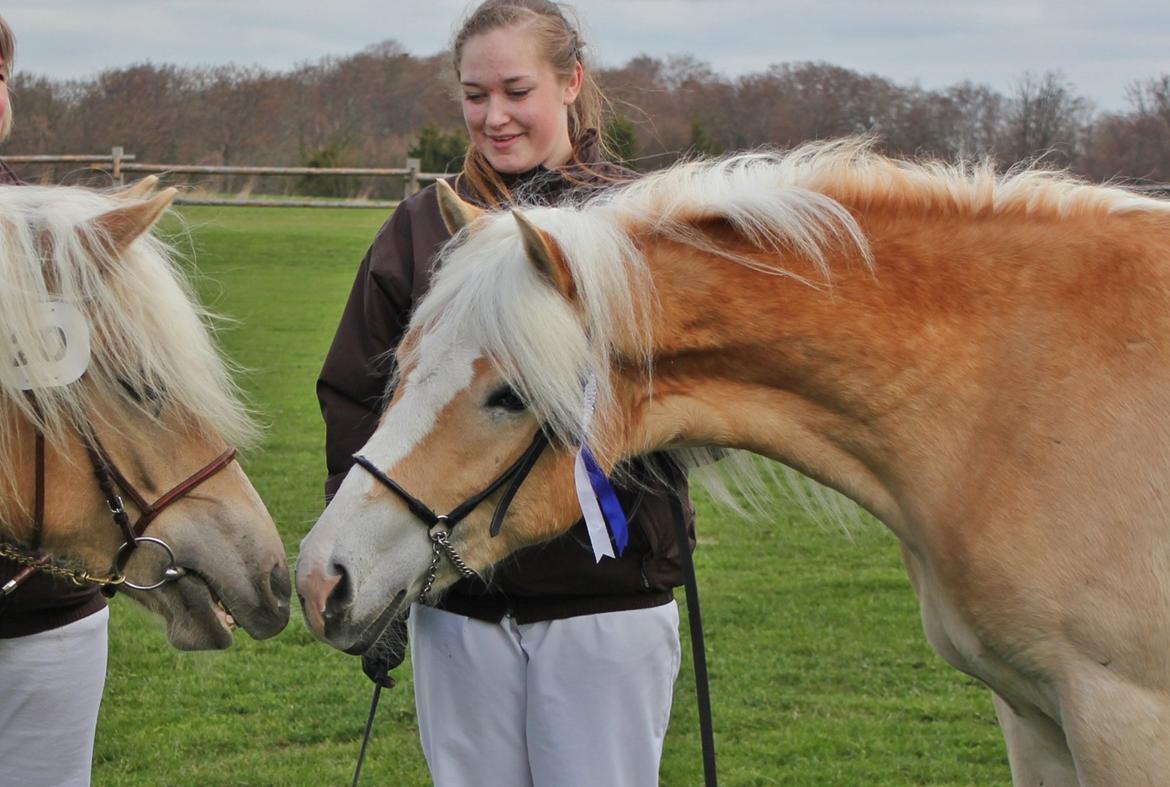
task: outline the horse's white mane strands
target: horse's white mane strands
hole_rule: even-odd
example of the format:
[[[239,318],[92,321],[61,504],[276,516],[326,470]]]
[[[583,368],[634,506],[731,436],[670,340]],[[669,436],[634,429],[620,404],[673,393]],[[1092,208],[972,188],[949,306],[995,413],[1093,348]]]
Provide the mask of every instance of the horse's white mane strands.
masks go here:
[[[38,309],[48,300],[63,301],[79,308],[90,325],[92,354],[87,373],[76,383],[55,387],[38,387],[29,394],[17,388],[8,375],[0,375],[0,459],[7,467],[13,456],[17,418],[38,425],[49,439],[60,444],[88,422],[100,428],[116,412],[128,413],[138,407],[143,418],[117,418],[117,428],[132,428],[135,420],[149,421],[157,430],[156,408],[174,406],[192,428],[214,427],[226,440],[243,445],[255,437],[256,428],[211,337],[211,316],[199,306],[184,275],[174,263],[175,252],[151,232],[139,238],[116,260],[107,250],[110,245],[92,219],[127,204],[108,195],[79,188],[20,186],[0,190],[0,341],[12,342],[28,354],[50,357],[54,351],[52,337],[36,330]],[[137,403],[126,389],[142,395]]]
[[[583,382],[592,373],[598,381],[597,409],[604,411],[612,395],[608,371],[614,344],[621,337],[645,337],[641,363],[649,362],[648,310],[651,304],[641,294],[651,292],[649,277],[629,235],[613,222],[597,221],[586,211],[531,208],[524,213],[559,243],[573,274],[584,319],[536,272],[521,246],[513,217],[505,214],[481,221],[460,235],[445,249],[443,262],[426,297],[419,303],[412,317],[412,326],[422,326],[440,346],[476,340],[535,413],[562,440],[580,439],[585,404]],[[400,366],[411,365],[416,347],[405,347]]]

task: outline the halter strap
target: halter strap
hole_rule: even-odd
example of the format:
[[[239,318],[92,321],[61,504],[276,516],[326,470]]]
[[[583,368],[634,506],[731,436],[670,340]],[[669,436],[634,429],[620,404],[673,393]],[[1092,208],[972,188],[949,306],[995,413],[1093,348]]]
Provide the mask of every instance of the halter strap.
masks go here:
[[[231,446],[209,463],[173,487],[150,504],[144,498],[112,461],[96,435],[92,435],[85,442],[94,470],[96,480],[107,500],[113,519],[122,532],[123,544],[115,557],[115,571],[121,574],[149,525],[166,509],[224,468],[236,458],[237,449]],[[139,512],[138,518],[132,525],[123,506],[118,489],[130,499]],[[169,547],[163,545],[168,554],[172,554]]]
[[[381,483],[400,497],[412,513],[428,527],[432,527],[440,522],[444,522],[452,528],[488,497],[506,483],[511,482],[495,511],[490,528],[491,536],[497,535],[507,509],[521,484],[530,472],[548,444],[548,439],[543,430],[538,430],[522,455],[480,492],[464,501],[446,515],[438,515],[423,502],[409,493],[399,484],[389,477],[367,458],[361,455],[354,455],[354,461]]]
[[[230,464],[237,457],[237,448],[229,447],[209,463],[186,478],[151,503],[147,502],[113,462],[95,434],[90,431],[81,437],[93,469],[94,476],[109,508],[113,520],[121,532],[123,543],[115,555],[113,581],[107,582],[83,573],[65,574],[77,581],[93,581],[101,584],[103,595],[112,596],[121,584],[140,590],[151,590],[182,575],[183,570],[175,565],[173,549],[157,538],[144,538],[145,530],[163,511]],[[142,540],[154,543],[169,556],[170,562],[162,580],[150,586],[140,586],[127,583],[122,573],[131,554]],[[44,527],[46,474],[45,469],[45,439],[42,431],[37,428],[35,446],[35,474],[34,515],[35,538],[39,543]],[[39,569],[48,569],[47,564],[26,564],[0,591],[0,595],[9,595]],[[140,514],[137,521],[131,524],[118,491],[131,499]]]
[[[39,549],[40,543],[42,537],[45,511],[45,440],[43,432],[38,428],[35,437],[35,463],[34,467],[35,477],[33,549]],[[37,571],[36,567],[29,565],[24,565],[17,572],[5,585],[0,595],[7,595],[25,582]]]
[[[99,467],[109,474],[115,484],[131,501],[138,510],[139,517],[132,527],[133,536],[141,537],[147,528],[163,511],[230,464],[237,457],[237,448],[229,447],[209,463],[180,482],[151,503],[146,500],[110,459],[108,454],[95,435],[92,447],[86,445],[94,462],[95,472],[101,485],[103,480],[98,472]]]

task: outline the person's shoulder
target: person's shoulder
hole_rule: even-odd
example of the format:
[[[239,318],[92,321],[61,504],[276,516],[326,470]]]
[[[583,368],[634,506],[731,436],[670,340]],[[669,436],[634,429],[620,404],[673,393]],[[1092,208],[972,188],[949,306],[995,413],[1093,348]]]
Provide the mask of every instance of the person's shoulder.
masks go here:
[[[415,246],[440,243],[449,238],[438,207],[437,186],[432,183],[405,198],[396,206],[377,233],[373,244],[376,252],[388,245],[404,248],[406,243]],[[453,177],[447,180],[453,184]]]
[[[564,196],[579,199],[588,199],[598,194],[630,183],[639,178],[641,174],[609,161],[602,160],[594,162],[574,164],[561,170],[565,189]]]
[[[602,176],[619,184],[639,179],[644,174],[618,163],[606,160],[602,160],[592,167]]]
[[[402,200],[396,207],[393,214],[401,213],[411,217],[416,217],[420,214],[431,211],[437,211],[437,184],[432,182]],[[448,183],[454,186],[454,176],[447,178]]]
[[[401,200],[393,209],[381,228],[379,234],[391,231],[396,227],[412,226],[420,221],[427,222],[440,217],[437,198],[437,187],[435,183],[431,183]],[[454,176],[445,179],[454,186]]]

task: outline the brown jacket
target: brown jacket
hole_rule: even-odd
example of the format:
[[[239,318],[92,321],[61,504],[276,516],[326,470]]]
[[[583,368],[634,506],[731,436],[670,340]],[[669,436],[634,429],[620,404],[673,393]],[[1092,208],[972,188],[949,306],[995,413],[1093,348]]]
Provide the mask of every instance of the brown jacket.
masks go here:
[[[326,426],[327,498],[332,496],[353,463],[352,455],[364,445],[376,427],[393,361],[387,351],[397,347],[414,306],[430,285],[430,266],[440,246],[449,238],[438,210],[435,188],[430,186],[401,203],[380,230],[362,262],[316,388]],[[672,599],[671,589],[685,581],[666,493],[650,492],[639,497],[634,491],[618,490],[627,513],[632,512],[629,544],[622,557],[595,562],[583,521],[553,541],[519,551],[498,568],[489,587],[476,580],[460,580],[439,603],[440,608],[486,620],[499,620],[506,612],[525,622],[655,606]],[[509,186],[524,201],[552,204],[572,194],[604,188],[616,180],[629,179],[634,174],[600,160],[594,136],[587,136],[577,151],[577,159],[587,163],[554,172],[541,168],[513,178]]]
[[[50,630],[81,619],[104,608],[105,603],[96,586],[78,586],[66,579],[56,579],[39,573],[32,576],[9,596],[0,596],[0,639],[24,636]],[[0,586],[16,575],[22,567],[12,561],[0,557]],[[20,179],[0,160],[0,187],[20,184]],[[52,490],[52,480],[47,478],[48,490]]]

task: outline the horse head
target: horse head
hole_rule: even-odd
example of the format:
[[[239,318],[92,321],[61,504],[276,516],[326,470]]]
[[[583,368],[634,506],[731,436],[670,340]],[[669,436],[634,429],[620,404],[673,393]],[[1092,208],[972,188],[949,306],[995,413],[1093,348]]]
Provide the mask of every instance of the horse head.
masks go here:
[[[455,564],[435,560],[434,521],[404,502],[410,496],[441,516],[460,510],[467,515],[450,528],[450,542],[472,571],[483,573],[516,549],[557,536],[581,517],[572,479],[575,455],[584,441],[607,469],[626,453],[622,390],[610,367],[624,365],[637,377],[646,351],[627,321],[608,318],[592,299],[598,288],[616,294],[635,327],[645,321],[646,303],[635,298],[631,279],[641,274],[628,240],[617,231],[597,240],[630,265],[579,270],[571,266],[551,235],[522,213],[483,215],[442,185],[440,206],[454,237],[430,291],[416,309],[410,327],[397,352],[398,374],[379,426],[360,454],[370,468],[354,467],[302,546],[297,579],[310,629],[336,647],[356,653],[368,648],[388,621],[424,591],[436,594],[460,576]],[[506,517],[490,526],[502,498],[508,500]],[[374,473],[390,478],[406,495],[392,493]],[[550,444],[543,452],[533,448],[536,434],[545,434]],[[546,221],[557,217],[555,209],[538,209]]]
[[[173,188],[154,193],[153,179],[113,196],[75,188],[26,186],[0,189],[0,304],[4,331],[0,338],[0,455],[11,470],[0,495],[0,519],[7,539],[46,556],[70,573],[125,578],[126,594],[166,618],[169,641],[183,650],[228,647],[236,622],[257,639],[277,634],[287,622],[290,587],[284,550],[273,521],[228,446],[250,440],[256,431],[210,335],[206,317],[172,258],[174,253],[151,230],[176,196]],[[124,507],[127,530],[110,510]]]

